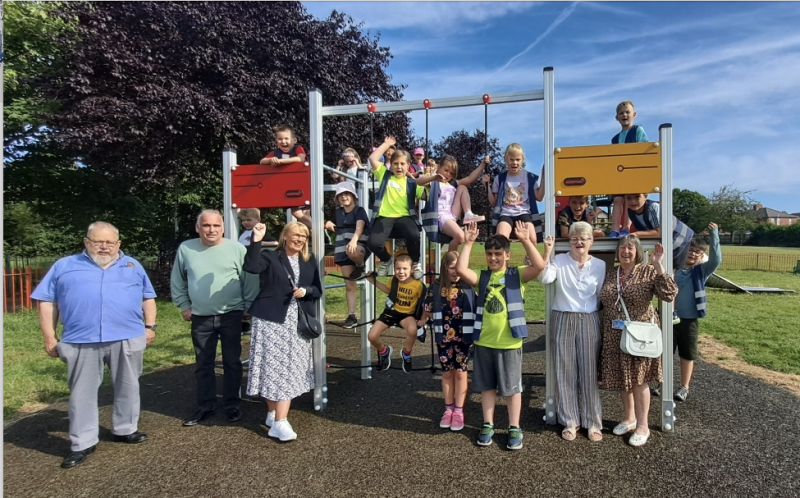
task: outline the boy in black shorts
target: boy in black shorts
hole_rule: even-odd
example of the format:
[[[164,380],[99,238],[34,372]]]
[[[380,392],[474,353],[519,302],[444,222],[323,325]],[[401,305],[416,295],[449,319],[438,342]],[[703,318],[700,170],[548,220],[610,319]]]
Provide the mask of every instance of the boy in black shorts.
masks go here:
[[[401,326],[406,332],[406,336],[401,354],[403,370],[407,373],[411,371],[411,354],[417,335],[417,329],[425,324],[426,319],[419,319],[415,316],[417,312],[418,304],[425,292],[425,286],[420,281],[413,278],[412,259],[406,252],[395,257],[394,262],[394,275],[388,286],[371,275],[366,279],[377,286],[380,290],[389,295],[384,310],[370,329],[368,336],[370,343],[376,348],[379,358],[377,370],[387,370],[391,364],[392,347],[384,345],[381,339],[381,334],[391,326]]]

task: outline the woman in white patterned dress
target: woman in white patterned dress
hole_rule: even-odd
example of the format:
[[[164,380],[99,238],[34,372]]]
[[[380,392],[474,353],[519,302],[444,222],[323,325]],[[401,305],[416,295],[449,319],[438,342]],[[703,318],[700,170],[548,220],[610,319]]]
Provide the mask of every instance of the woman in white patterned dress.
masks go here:
[[[314,377],[311,341],[303,337],[298,331],[298,307],[311,316],[316,315],[314,303],[322,294],[318,265],[308,250],[308,228],[300,222],[291,222],[286,225],[280,236],[278,249],[274,251],[261,251],[259,243],[266,231],[264,223],[254,226],[252,242],[248,249],[244,267],[247,272],[262,274],[263,286],[248,312],[253,316],[247,395],[264,397],[268,408],[266,425],[270,427],[268,435],[285,441],[294,440],[297,436],[287,418],[292,399],[314,388]]]

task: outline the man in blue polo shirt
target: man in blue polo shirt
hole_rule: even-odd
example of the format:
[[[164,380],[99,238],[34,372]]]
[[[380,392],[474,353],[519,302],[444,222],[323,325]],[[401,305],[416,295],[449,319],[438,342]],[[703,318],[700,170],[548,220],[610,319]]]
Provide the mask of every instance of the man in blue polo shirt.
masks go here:
[[[94,451],[99,440],[98,391],[104,375],[104,363],[109,366],[114,392],[112,427],[114,441],[136,444],[146,440],[148,435],[138,431],[140,408],[139,384],[144,348],[155,338],[156,316],[155,293],[148,277],[140,263],[120,251],[119,232],[112,224],[98,221],[90,225],[84,240],[85,252],[63,258],[53,265],[31,295],[37,301],[45,351],[49,356],[59,358],[67,364],[67,379],[71,394],[69,401],[69,428],[72,453],[66,457],[61,466],[71,468],[83,462]],[[55,336],[59,318],[64,326],[60,342]]]

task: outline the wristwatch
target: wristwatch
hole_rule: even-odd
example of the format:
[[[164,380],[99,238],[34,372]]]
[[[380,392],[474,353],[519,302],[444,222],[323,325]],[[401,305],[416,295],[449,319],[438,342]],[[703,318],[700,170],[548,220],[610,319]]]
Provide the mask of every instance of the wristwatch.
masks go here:
[[[148,329],[149,329],[155,332],[157,328],[157,325],[155,324],[149,325],[145,324],[145,328]]]

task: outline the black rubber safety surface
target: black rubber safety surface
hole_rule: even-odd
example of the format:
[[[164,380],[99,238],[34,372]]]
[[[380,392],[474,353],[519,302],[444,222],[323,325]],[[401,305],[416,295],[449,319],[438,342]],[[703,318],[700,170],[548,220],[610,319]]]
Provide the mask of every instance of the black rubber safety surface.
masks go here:
[[[311,392],[295,399],[289,417],[299,439],[285,444],[267,437],[265,405],[260,400],[246,398],[243,403],[244,420],[228,423],[221,406],[211,418],[194,427],[182,427],[181,420],[194,412],[194,378],[192,366],[169,368],[141,377],[142,414],[139,428],[151,438],[138,446],[112,442],[110,428],[112,392],[104,387],[100,394],[100,442],[95,453],[79,466],[65,471],[59,464],[69,451],[67,403],[59,402],[38,413],[7,424],[4,429],[4,497],[111,496],[231,497],[235,496],[408,497],[523,496],[671,497],[680,496],[723,497],[800,496],[800,398],[780,389],[699,360],[688,401],[678,404],[676,431],[670,435],[659,431],[660,399],[654,398],[650,411],[651,437],[645,446],[635,449],[610,431],[622,416],[618,393],[603,391],[604,441],[591,443],[583,430],[571,443],[560,438],[561,427],[544,424],[544,327],[532,325],[524,347],[523,448],[515,452],[505,449],[507,418],[504,402],[497,404],[495,444],[485,448],[474,445],[482,420],[479,394],[471,394],[465,409],[466,427],[459,433],[437,427],[443,408],[440,373],[430,374],[430,344],[415,346],[414,367],[422,370],[405,374],[397,357],[388,372],[373,372],[372,380],[360,380],[360,370],[336,368],[359,365],[360,346],[358,333],[330,326],[328,334],[328,409],[314,412]],[[390,328],[386,340],[399,352],[403,333]]]

